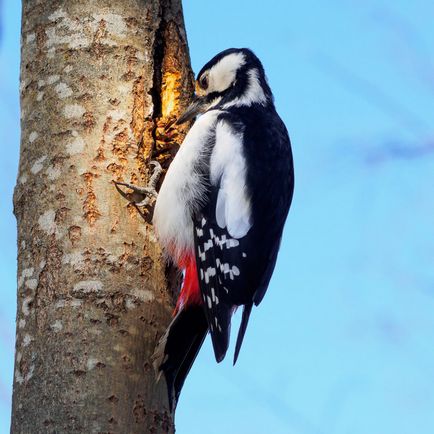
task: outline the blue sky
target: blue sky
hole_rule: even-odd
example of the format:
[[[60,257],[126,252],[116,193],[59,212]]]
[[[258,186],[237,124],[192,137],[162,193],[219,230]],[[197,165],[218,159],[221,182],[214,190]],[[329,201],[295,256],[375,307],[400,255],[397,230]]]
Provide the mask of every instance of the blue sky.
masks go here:
[[[181,434],[253,433],[296,434],[402,434],[434,432],[434,240],[433,222],[434,136],[434,3],[429,1],[341,0],[202,2],[184,0],[184,9],[192,61],[195,72],[218,51],[234,46],[250,46],[262,60],[280,112],[291,134],[296,170],[296,190],[276,271],[264,301],[253,313],[237,367],[231,366],[231,358],[216,366],[208,340],[187,380],[177,411],[177,432]],[[4,0],[2,7],[2,39],[0,43],[0,136],[2,145],[0,220],[1,261],[0,350],[3,358],[0,373],[0,432],[8,431],[15,328],[15,222],[12,215],[11,200],[16,174],[19,138],[18,77],[19,9],[16,1]]]

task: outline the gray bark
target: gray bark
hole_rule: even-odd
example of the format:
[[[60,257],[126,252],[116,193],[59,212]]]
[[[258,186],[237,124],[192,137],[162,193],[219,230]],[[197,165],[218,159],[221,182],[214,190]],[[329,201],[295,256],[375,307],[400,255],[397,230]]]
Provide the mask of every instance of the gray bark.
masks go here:
[[[165,381],[156,382],[150,359],[155,345],[171,318],[176,280],[165,265],[148,216],[146,220],[114,190],[113,180],[145,184],[149,176],[147,163],[156,157],[166,168],[186,130],[173,130],[169,138],[161,128],[185,109],[192,91],[192,79],[180,0],[92,0],[23,0],[21,79],[21,143],[19,173],[14,198],[14,205],[18,226],[18,290],[17,333],[11,433],[160,433],[173,432],[173,415],[169,414]]]

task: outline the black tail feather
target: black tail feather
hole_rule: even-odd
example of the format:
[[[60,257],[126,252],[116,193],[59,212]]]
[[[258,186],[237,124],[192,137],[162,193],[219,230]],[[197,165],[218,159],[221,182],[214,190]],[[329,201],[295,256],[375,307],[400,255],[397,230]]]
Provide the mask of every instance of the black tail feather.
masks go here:
[[[252,308],[252,303],[248,304],[246,304],[243,309],[242,318],[239,330],[235,349],[233,365],[234,363],[234,366],[238,358],[239,352],[240,351],[243,340],[248,323]]]
[[[154,366],[159,376],[163,371],[167,384],[170,410],[173,412],[175,408],[183,385],[186,378],[204,340],[208,329],[208,324],[202,306],[194,305],[182,307],[172,321],[167,330],[160,340],[153,357],[154,361]]]
[[[234,308],[221,301],[216,308],[212,310],[205,310],[208,317],[208,322],[210,325],[210,333],[215,356],[217,363],[220,363],[225,357],[229,345],[231,325],[231,319],[234,309]],[[214,312],[215,316],[211,316]]]

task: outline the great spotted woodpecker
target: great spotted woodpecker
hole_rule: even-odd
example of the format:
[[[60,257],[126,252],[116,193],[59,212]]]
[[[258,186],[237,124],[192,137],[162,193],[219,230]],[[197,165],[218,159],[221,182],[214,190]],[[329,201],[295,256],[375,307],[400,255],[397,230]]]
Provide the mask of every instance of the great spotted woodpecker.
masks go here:
[[[197,76],[195,99],[177,123],[183,123],[199,115],[186,137],[168,170],[158,195],[155,207],[153,221],[157,236],[165,251],[184,273],[184,277],[173,320],[160,340],[154,355],[154,365],[158,372],[164,374],[167,384],[171,409],[175,407],[185,379],[209,330],[216,359],[219,363],[225,356],[229,343],[231,317],[238,306],[244,306],[235,349],[234,364],[237,360],[253,304],[258,305],[264,296],[274,269],[286,217],[292,200],[294,181],[292,153],[288,133],[274,106],[273,97],[265,76],[262,64],[252,51],[244,49],[227,49],[218,54],[205,65]]]

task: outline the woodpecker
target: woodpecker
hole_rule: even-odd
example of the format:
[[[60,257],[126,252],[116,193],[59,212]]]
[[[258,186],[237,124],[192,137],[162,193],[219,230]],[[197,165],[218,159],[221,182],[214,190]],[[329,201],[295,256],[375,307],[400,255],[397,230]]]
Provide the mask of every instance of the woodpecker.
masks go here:
[[[192,103],[176,123],[181,124],[197,117],[170,166],[159,191],[154,210],[153,223],[157,237],[168,256],[183,272],[184,277],[172,321],[159,343],[154,354],[154,366],[159,374],[164,374],[168,388],[170,408],[174,410],[184,382],[208,332],[210,333],[216,361],[222,361],[228,349],[232,314],[240,306],[244,306],[234,354],[234,365],[237,360],[253,305],[259,305],[265,294],[274,269],[284,226],[292,199],[294,183],[293,161],[289,136],[285,126],[275,109],[273,97],[260,61],[250,49],[231,48],[219,53],[206,64],[197,75],[195,96]]]

